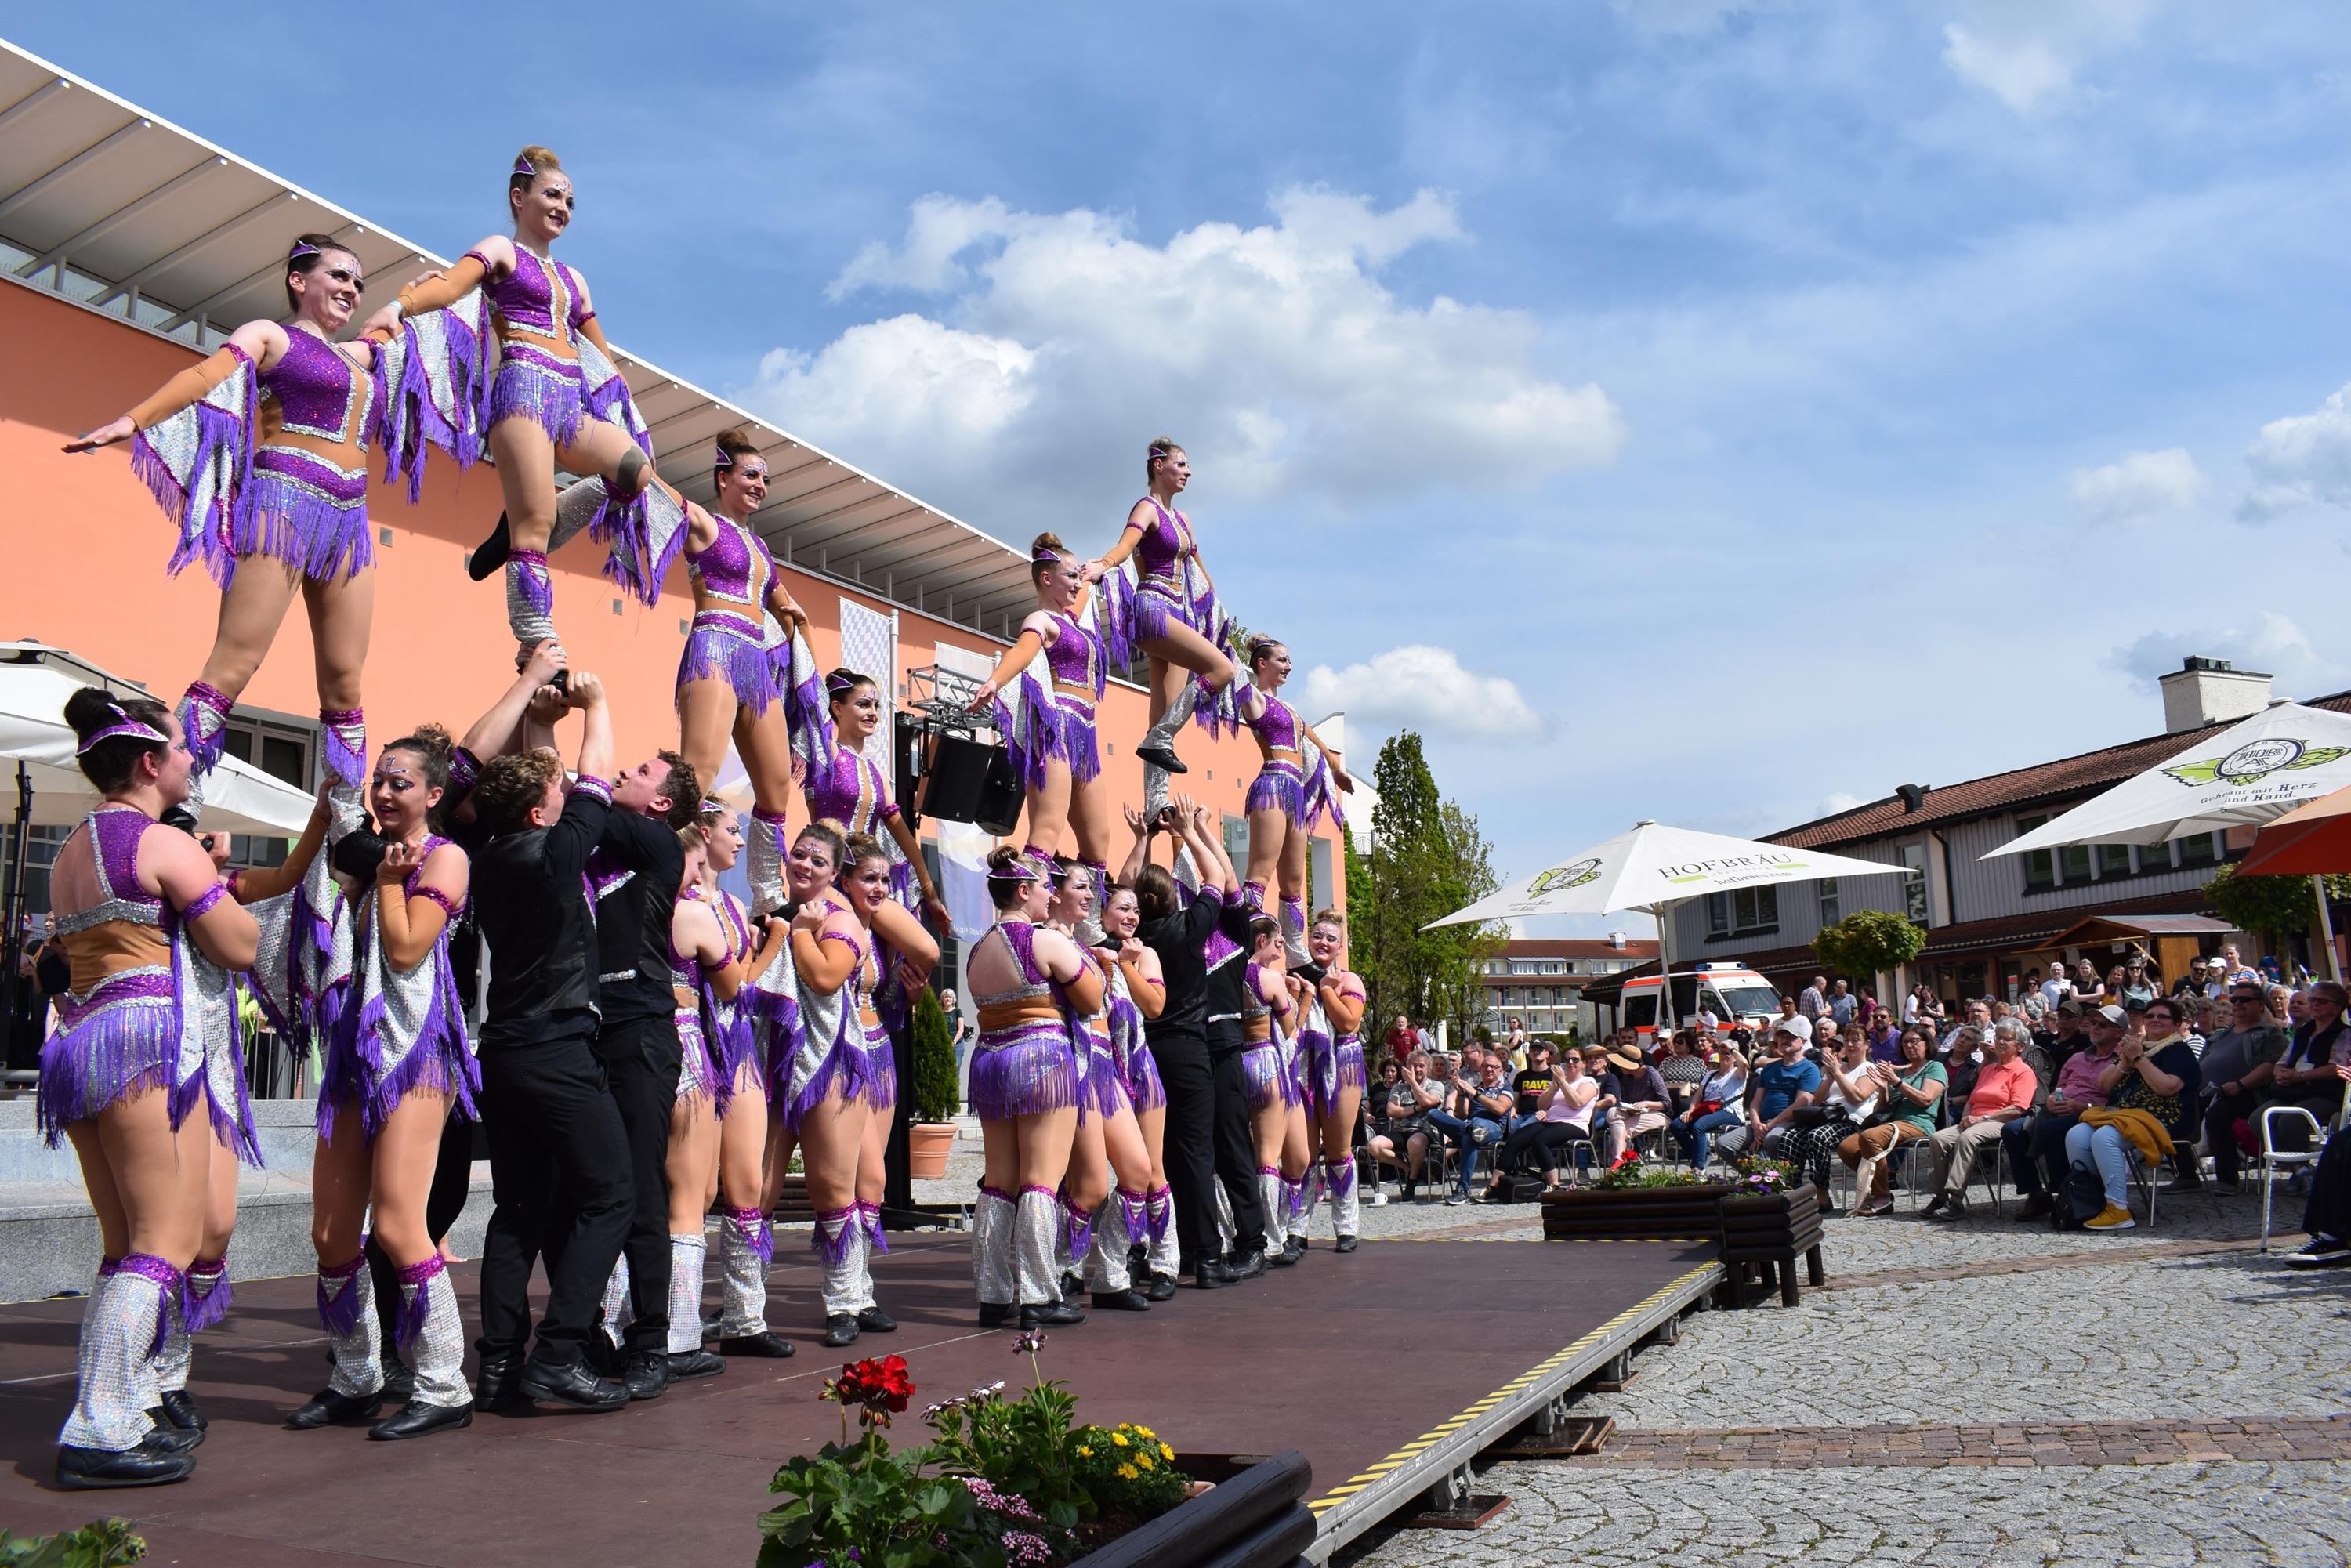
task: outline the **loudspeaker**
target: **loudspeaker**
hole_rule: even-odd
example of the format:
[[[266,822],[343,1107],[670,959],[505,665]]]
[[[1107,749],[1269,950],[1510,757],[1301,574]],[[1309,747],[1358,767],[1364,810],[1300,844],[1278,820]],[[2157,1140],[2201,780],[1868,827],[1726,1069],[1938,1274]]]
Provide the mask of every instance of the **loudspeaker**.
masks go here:
[[[1024,792],[1003,746],[988,747],[962,736],[940,735],[930,761],[925,814],[942,820],[973,823],[999,837],[1011,832],[1017,825],[1024,802]]]

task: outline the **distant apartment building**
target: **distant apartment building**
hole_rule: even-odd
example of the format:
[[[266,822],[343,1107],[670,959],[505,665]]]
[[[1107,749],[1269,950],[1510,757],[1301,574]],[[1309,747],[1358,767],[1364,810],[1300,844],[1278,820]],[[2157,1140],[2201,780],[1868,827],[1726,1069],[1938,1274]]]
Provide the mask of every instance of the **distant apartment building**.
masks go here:
[[[1656,958],[1657,946],[1654,940],[1631,940],[1619,932],[1602,939],[1525,939],[1510,941],[1503,953],[1485,963],[1483,1024],[1499,1037],[1510,1018],[1519,1018],[1531,1033],[1543,1035],[1575,1032],[1589,1040],[1594,1028],[1593,1009],[1582,999],[1584,986]]]

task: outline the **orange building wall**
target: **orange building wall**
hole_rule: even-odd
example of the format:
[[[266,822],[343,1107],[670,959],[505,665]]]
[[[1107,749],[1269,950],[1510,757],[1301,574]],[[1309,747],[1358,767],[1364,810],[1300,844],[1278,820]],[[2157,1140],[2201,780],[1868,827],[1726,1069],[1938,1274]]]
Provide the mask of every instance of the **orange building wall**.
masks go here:
[[[192,350],[32,287],[0,281],[0,640],[32,639],[68,650],[174,702],[209,653],[219,595],[199,568],[166,576],[173,528],[130,469],[127,446],[70,457],[62,443],[116,416],[200,356]],[[473,584],[461,569],[463,552],[485,535],[501,509],[496,473],[486,465],[465,473],[435,454],[419,505],[379,481],[369,509],[379,532],[377,602],[364,692],[371,733],[378,741],[434,719],[460,733],[511,681],[513,653],[500,579]],[[553,559],[557,615],[574,668],[597,672],[610,688],[623,760],[676,743],[674,679],[692,605],[683,564],[673,570],[657,607],[622,598],[599,573],[600,553],[583,538]],[[810,640],[821,668],[838,664],[840,599],[898,615],[899,696],[908,670],[935,664],[941,643],[995,658],[1004,644],[977,632],[787,566],[783,577],[811,617]],[[310,720],[317,711],[309,633],[298,602],[239,705]],[[1176,782],[1218,812],[1238,814],[1259,753],[1249,737],[1213,740],[1196,727],[1178,743],[1192,770]],[[1141,802],[1142,769],[1133,752],[1148,721],[1140,689],[1113,684],[1100,709],[1106,775],[1120,800]],[[1334,887],[1342,873],[1333,843]]]

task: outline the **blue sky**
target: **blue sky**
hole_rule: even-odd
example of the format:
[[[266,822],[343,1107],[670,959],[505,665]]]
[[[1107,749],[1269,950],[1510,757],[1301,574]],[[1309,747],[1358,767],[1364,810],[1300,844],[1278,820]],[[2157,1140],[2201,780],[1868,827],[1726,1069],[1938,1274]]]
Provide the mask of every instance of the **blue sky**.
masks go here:
[[[1350,709],[1359,765],[1396,725],[1423,728],[1443,787],[1481,816],[1506,880],[1649,817],[1729,832],[1767,832],[1913,780],[1937,785],[2159,728],[2152,676],[2189,652],[2234,656],[2300,695],[2351,686],[2351,636],[2337,612],[2351,481],[2351,298],[2342,128],[2351,109],[2351,37],[2337,5],[2097,0],[1811,5],[1708,0],[1467,6],[605,6],[579,0],[543,39],[510,17],[458,43],[476,11],[423,7],[397,27],[263,36],[180,7],[127,5],[99,26],[60,7],[13,17],[13,39],[427,245],[453,253],[491,228],[511,152],[528,139],[559,148],[583,197],[566,256],[587,272],[613,337],[1010,539],[1050,526],[1084,549],[1109,543],[1152,434],[1178,436],[1200,474],[1189,500],[1213,570],[1245,620],[1292,643],[1302,707]],[[560,58],[584,39],[577,87],[518,58]]]

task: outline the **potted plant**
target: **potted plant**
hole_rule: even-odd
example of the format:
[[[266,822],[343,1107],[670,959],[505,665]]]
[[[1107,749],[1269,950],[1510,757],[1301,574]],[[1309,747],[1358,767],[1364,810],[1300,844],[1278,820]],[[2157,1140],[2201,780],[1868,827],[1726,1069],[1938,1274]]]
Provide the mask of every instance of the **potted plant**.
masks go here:
[[[952,1120],[959,1102],[953,1043],[945,1012],[935,994],[926,987],[916,996],[912,1015],[909,1155],[909,1176],[922,1180],[944,1177],[956,1132]]]
[[[1564,1187],[1547,1192],[1541,1199],[1545,1239],[1574,1240],[1640,1240],[1676,1239],[1718,1241],[1721,1234],[1720,1203],[1729,1186],[1726,1180],[1668,1168],[1653,1168],[1634,1156],[1605,1171],[1589,1187]]]

